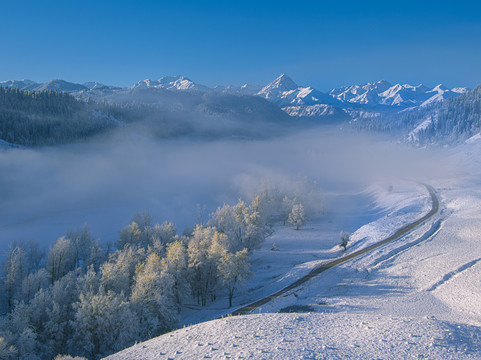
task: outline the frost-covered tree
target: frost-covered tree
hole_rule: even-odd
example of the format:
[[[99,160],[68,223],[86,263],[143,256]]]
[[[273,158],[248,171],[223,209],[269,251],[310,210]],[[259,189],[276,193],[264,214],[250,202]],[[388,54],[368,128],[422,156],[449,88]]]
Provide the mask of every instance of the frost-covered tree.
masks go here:
[[[293,206],[297,203],[297,199],[295,198],[290,198],[286,195],[283,199],[282,203],[281,212],[281,220],[282,220],[284,225],[285,225],[289,218],[290,213],[291,214]]]
[[[265,224],[273,225],[275,223],[280,220],[280,212],[282,204],[282,199],[281,194],[278,188],[274,186],[273,188],[266,187],[261,193],[255,197],[250,205],[251,209],[255,209],[258,213],[261,221]]]
[[[87,358],[83,357],[79,357],[75,356],[75,357],[68,355],[63,354],[59,354],[52,360],[87,360]]]
[[[75,354],[83,356],[92,359],[103,357],[132,345],[139,339],[138,333],[139,331],[138,319],[134,312],[132,311],[128,302],[120,296],[110,291],[106,292],[101,289],[98,294],[88,296],[81,294],[79,300],[74,306],[75,312],[75,316],[72,322],[73,333],[70,338],[69,344],[71,349],[75,350]]]
[[[215,293],[218,283],[218,272],[217,267],[221,257],[225,254],[225,249],[223,245],[226,241],[226,236],[217,232],[215,228],[211,227],[205,227],[197,225],[188,244],[188,254],[191,285],[191,289],[198,302],[204,306],[206,305],[208,297],[215,298]]]
[[[160,225],[158,224],[155,225],[153,231],[152,242],[154,245],[157,240],[162,246],[164,246],[179,239],[177,234],[177,230],[174,224],[170,221],[166,221]]]
[[[21,300],[22,288],[22,282],[26,272],[25,259],[25,252],[22,246],[13,244],[9,250],[4,265],[4,270],[3,287],[7,311],[12,309],[15,301]]]
[[[8,316],[7,326],[9,336],[7,338],[7,342],[18,351],[18,358],[23,359],[42,359],[39,355],[41,348],[39,341],[37,339],[38,336],[30,322],[30,310],[27,304],[19,302]]]
[[[162,252],[166,244],[178,240],[177,231],[173,223],[169,221],[167,221],[162,224],[152,224],[152,219],[149,213],[141,213],[134,215],[130,224],[122,229],[120,233],[119,239],[116,244],[118,249],[121,249],[127,245],[137,248],[152,248],[158,253]]]
[[[87,296],[93,295],[99,292],[100,284],[100,278],[99,274],[95,270],[94,265],[91,265],[88,269],[86,273],[81,276],[77,278],[77,290],[79,294],[83,294]]]
[[[241,219],[242,209],[239,215],[239,207],[235,210],[233,206],[228,205],[224,204],[223,206],[218,208],[211,216],[212,216],[210,224],[214,226],[216,230],[221,233],[225,234],[228,240],[227,249],[231,251],[242,249],[243,243],[243,232],[240,221]]]
[[[241,284],[251,276],[248,254],[247,248],[235,253],[227,253],[220,259],[220,263],[218,266],[219,274],[223,285],[227,288],[229,300],[229,307],[231,307],[234,293],[238,285]]]
[[[100,270],[101,274],[101,285],[107,290],[111,290],[119,294],[123,293],[125,296],[129,296],[134,280],[135,270],[138,264],[140,264],[145,258],[145,252],[142,248],[137,250],[127,245],[123,250],[119,250],[110,255],[110,259],[102,265]]]
[[[42,268],[37,271],[26,276],[22,282],[22,299],[27,302],[30,301],[41,288],[47,287],[49,280],[49,273],[44,269]]]
[[[119,240],[117,241],[116,245],[118,249],[122,249],[126,246],[131,246],[136,248],[138,247],[142,247],[142,242],[143,238],[142,233],[138,224],[134,221],[132,221],[131,224],[123,228],[120,232]]]
[[[75,270],[76,260],[76,249],[73,241],[69,239],[64,237],[60,237],[52,248],[50,249],[47,260],[47,270],[50,275],[52,284],[66,274],[71,271]]]
[[[292,226],[296,226],[296,230],[299,230],[306,222],[306,216],[305,212],[304,207],[302,204],[298,203],[293,205],[292,210],[289,216],[288,220],[289,222]]]
[[[30,241],[26,242],[24,247],[25,249],[26,257],[27,273],[33,273],[38,271],[43,263],[45,259],[46,253],[34,239]]]
[[[143,339],[153,337],[173,328],[177,321],[176,314],[176,301],[173,287],[174,287],[175,280],[171,274],[165,271],[160,258],[157,254],[153,253],[148,256],[145,262],[138,267],[136,271],[135,281],[130,299],[132,306],[135,311],[140,322],[140,332]]]
[[[272,231],[270,227],[267,223],[267,219],[261,215],[259,200],[257,196],[249,207],[244,209],[243,216],[243,224],[245,228],[245,238],[244,243],[245,247],[248,251],[252,251],[260,248],[266,237],[272,234]]]
[[[345,252],[347,248],[347,246],[350,240],[350,236],[349,233],[342,231],[340,233],[340,241],[339,245]]]
[[[211,224],[220,232],[226,235],[229,241],[227,248],[228,252],[235,252],[246,248],[250,251],[258,249],[267,236],[272,233],[268,224],[264,222],[259,212],[259,200],[257,197],[249,207],[241,200],[234,206],[225,205],[219,208],[212,215]]]
[[[188,256],[186,246],[180,241],[168,243],[166,255],[162,260],[162,266],[165,272],[171,276],[173,281],[172,289],[177,307],[178,312],[180,312],[183,300],[187,297],[190,292],[190,286],[188,281]]]
[[[67,342],[71,337],[72,329],[71,325],[74,318],[74,310],[73,305],[77,300],[79,295],[77,285],[78,274],[71,272],[54,283],[51,289],[51,304],[47,309],[47,320],[44,326],[44,332],[45,336],[48,340],[49,350],[52,357],[57,354],[62,352],[67,346]]]
[[[75,268],[81,268],[84,273],[87,270],[88,266],[92,264],[92,262],[97,262],[100,260],[95,258],[99,255],[95,254],[92,259],[92,252],[97,252],[99,247],[98,241],[92,236],[89,228],[85,223],[82,228],[72,229],[68,230],[64,238],[70,239],[74,247],[75,255]]]

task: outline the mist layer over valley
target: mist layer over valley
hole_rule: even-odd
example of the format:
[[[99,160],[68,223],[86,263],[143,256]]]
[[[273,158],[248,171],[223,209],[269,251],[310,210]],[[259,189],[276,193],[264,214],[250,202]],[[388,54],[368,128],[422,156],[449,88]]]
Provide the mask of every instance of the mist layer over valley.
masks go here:
[[[436,165],[440,155],[430,151],[417,151],[399,147],[372,135],[363,136],[324,126],[308,131],[266,140],[230,140],[208,141],[183,139],[161,141],[143,136],[114,135],[96,142],[34,149],[14,149],[0,153],[0,196],[2,203],[0,231],[1,247],[4,251],[10,241],[35,239],[46,245],[51,244],[68,229],[87,223],[102,241],[115,241],[121,227],[128,223],[133,213],[149,210],[156,221],[172,220],[181,232],[194,224],[198,217],[198,205],[207,207],[203,213],[208,214],[224,203],[234,203],[240,198],[251,199],[268,183],[285,186],[297,178],[304,177],[315,180],[327,195],[331,192],[358,191],[378,179],[398,175],[420,179],[425,174],[441,171]],[[451,167],[444,164],[442,172]]]

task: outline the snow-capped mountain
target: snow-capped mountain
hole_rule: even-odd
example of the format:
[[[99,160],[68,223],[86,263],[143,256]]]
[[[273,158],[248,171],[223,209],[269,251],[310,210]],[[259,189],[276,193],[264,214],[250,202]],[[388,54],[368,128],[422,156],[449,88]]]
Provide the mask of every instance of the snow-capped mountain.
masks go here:
[[[441,84],[432,89],[422,84],[415,86],[407,84],[402,85],[398,84],[393,85],[384,80],[378,82],[361,85],[355,85],[331,90],[330,95],[344,103],[346,107],[349,103],[353,106],[363,106],[371,108],[379,106],[387,106],[395,109],[429,105],[431,103],[455,97],[469,90],[466,88],[459,88],[449,89]]]
[[[291,78],[284,74],[281,74],[278,78],[261,89],[257,94],[258,95],[267,99],[268,100],[275,102],[282,98],[286,93],[289,93],[298,89],[298,86]]]
[[[233,94],[252,95],[256,95],[263,87],[259,85],[255,85],[245,84],[244,85],[238,86],[228,85],[230,86],[218,86],[214,87],[214,90],[219,91],[225,93]]]
[[[50,90],[55,91],[66,92],[70,93],[73,92],[89,90],[89,88],[83,85],[69,82],[62,80],[57,79],[44,83],[37,83],[33,81],[29,80],[14,80],[4,81],[0,82],[0,86],[2,87],[17,88],[21,90],[30,91],[46,91]]]
[[[36,82],[29,80],[23,79],[25,80],[16,80],[0,81],[0,87],[17,88],[21,90],[29,90],[34,87],[38,85]]]
[[[107,85],[101,83],[95,82],[87,82],[82,84],[85,87],[89,89],[87,90],[101,90],[116,89],[120,89],[113,86]]]
[[[375,83],[369,83],[362,85],[354,85],[331,90],[329,95],[335,98],[344,103],[356,103],[366,105],[376,102],[379,93],[383,92],[389,89],[392,85],[384,80],[382,80]]]
[[[56,79],[58,80],[53,80],[43,84],[40,84],[33,89],[31,90],[40,91],[47,91],[49,90],[63,92],[67,92],[84,91],[89,89],[86,86],[79,84],[69,82],[62,80]]]
[[[333,105],[339,103],[337,101],[327,94],[310,87],[302,87],[297,85],[291,78],[284,74],[282,74],[272,82],[261,89],[256,96],[260,96],[283,107],[288,106],[309,106],[319,104],[324,104]]]
[[[445,86],[443,84],[439,84],[439,85],[430,90],[425,93],[431,95],[427,100],[422,103],[421,106],[425,106],[433,103],[442,101],[446,99],[453,98],[468,92],[468,89],[463,87],[449,89]]]
[[[185,77],[178,75],[180,76],[168,76],[162,77],[157,80],[153,80],[147,79],[139,82],[135,84],[131,87],[132,89],[141,88],[143,89],[148,88],[161,88],[171,90],[188,90],[207,91],[211,89],[203,85],[197,84],[191,80]]]
[[[151,102],[160,97],[164,97],[166,102],[173,93],[159,92],[160,89],[175,92],[191,91],[254,96],[261,97],[283,109],[289,116],[317,119],[326,117],[344,119],[357,119],[356,113],[361,112],[375,113],[389,111],[394,113],[407,109],[426,106],[467,93],[468,89],[461,87],[450,89],[441,84],[431,89],[424,85],[392,84],[384,80],[366,84],[341,87],[326,93],[309,86],[299,86],[287,74],[281,74],[278,78],[264,86],[246,84],[239,86],[217,86],[212,88],[196,83],[184,76],[165,76],[155,80],[146,79],[138,82],[132,86],[123,88],[110,86],[94,82],[89,82],[82,84],[77,84],[61,80],[53,80],[46,83],[37,83],[31,80],[7,81],[0,82],[0,86],[37,91],[48,90],[63,91],[85,100],[89,98],[97,100],[108,99],[114,101],[118,98],[127,102],[132,90],[142,90],[141,98],[136,98],[136,102],[144,100]]]

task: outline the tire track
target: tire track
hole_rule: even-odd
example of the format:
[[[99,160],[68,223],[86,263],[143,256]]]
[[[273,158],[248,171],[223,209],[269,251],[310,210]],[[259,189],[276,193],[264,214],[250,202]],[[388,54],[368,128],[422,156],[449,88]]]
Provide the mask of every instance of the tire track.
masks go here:
[[[433,291],[450,280],[452,278],[456,276],[462,272],[474,266],[479,262],[481,261],[481,258],[478,258],[467,263],[455,270],[450,272],[443,276],[443,278],[428,289],[426,290],[429,291]]]

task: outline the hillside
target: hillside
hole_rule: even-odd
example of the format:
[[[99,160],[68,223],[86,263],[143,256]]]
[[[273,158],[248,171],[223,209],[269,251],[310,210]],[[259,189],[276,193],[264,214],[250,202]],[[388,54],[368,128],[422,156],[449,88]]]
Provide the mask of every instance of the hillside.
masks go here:
[[[417,319],[408,317],[337,313],[314,314],[277,314],[258,314],[221,319],[184,328],[138,345],[106,358],[108,360],[187,359],[198,359],[202,358],[219,359],[342,359],[350,358],[363,359],[377,358],[384,359],[404,359],[414,356],[424,358],[449,359],[475,359],[481,356],[480,346],[481,342],[479,329],[468,325],[457,327],[452,324],[428,318]]]
[[[94,93],[101,92],[102,96],[95,101],[90,97],[84,101],[77,99],[60,88],[43,87],[40,91],[20,90],[12,85],[11,87],[0,87],[0,139],[9,143],[27,146],[58,145],[90,140],[101,135],[110,134],[114,131],[122,131],[128,136],[134,134],[157,138],[171,138],[187,136],[208,139],[239,137],[259,138],[288,132],[294,128],[291,118],[276,106],[258,97],[215,93],[181,93],[161,88],[145,89],[141,87],[127,90],[105,93],[105,88],[94,85],[90,91]],[[69,85],[68,89],[78,89]]]
[[[479,194],[479,159],[481,144],[478,137],[447,153],[447,161],[464,165],[457,170],[440,177],[424,179],[432,182],[442,200],[441,209],[436,217],[402,239],[357,259],[330,270],[289,293],[268,303],[251,315],[231,317],[198,324],[172,332],[112,355],[107,359],[188,359],[193,357],[222,358],[361,358],[405,359],[413,355],[425,358],[460,359],[478,359],[481,355],[481,312],[477,305],[481,299],[477,278],[481,275],[481,244],[478,239],[481,198]],[[383,238],[382,233],[423,212],[424,194],[417,198],[411,189],[394,184],[394,194],[372,189],[377,206],[384,209],[383,215],[358,229],[351,237],[362,244],[373,238]],[[297,312],[293,314],[282,314],[287,311]],[[411,202],[399,201],[410,198]]]

